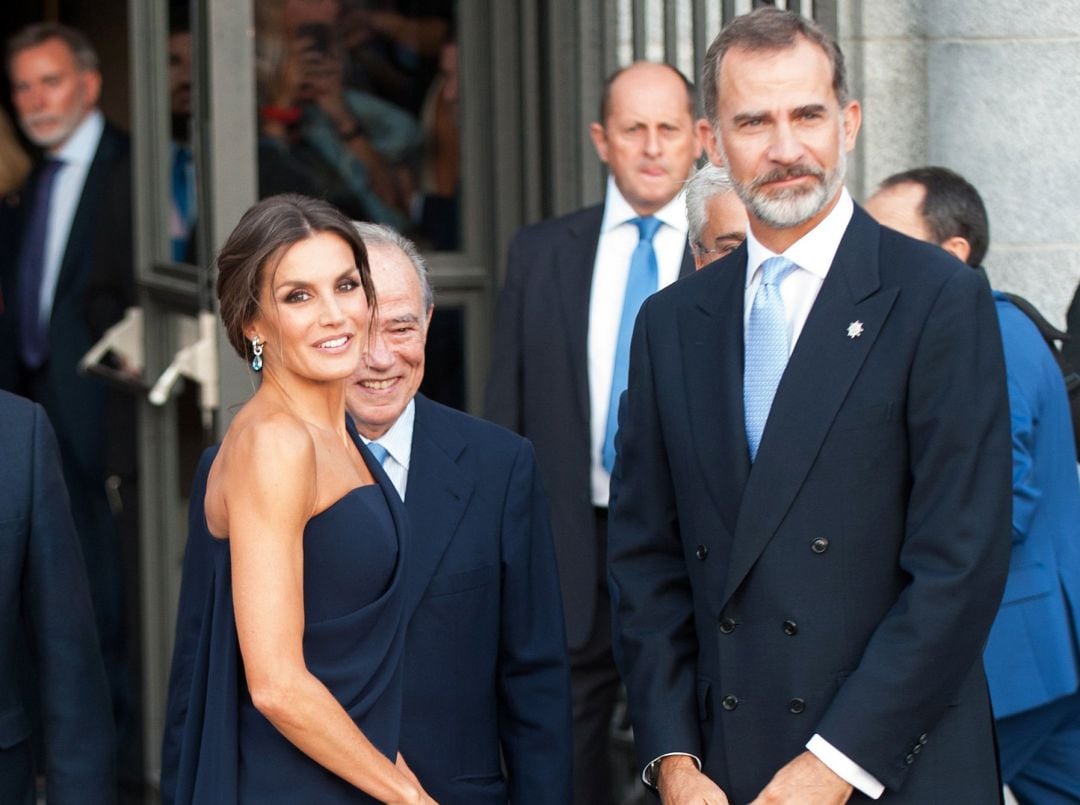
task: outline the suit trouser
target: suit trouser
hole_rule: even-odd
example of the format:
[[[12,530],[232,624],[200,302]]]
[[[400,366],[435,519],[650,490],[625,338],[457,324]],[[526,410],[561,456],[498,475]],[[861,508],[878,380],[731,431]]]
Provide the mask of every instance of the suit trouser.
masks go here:
[[[619,680],[612,653],[611,609],[606,576],[606,547],[607,509],[595,510],[595,531],[601,559],[599,563],[593,624],[586,643],[569,653],[573,704],[574,780],[574,805],[611,805],[614,801],[611,756],[611,726],[618,692]]]
[[[1080,693],[1075,693],[1037,708],[998,720],[996,724],[1003,780],[1023,805],[1055,805],[1067,803],[1080,803]]]

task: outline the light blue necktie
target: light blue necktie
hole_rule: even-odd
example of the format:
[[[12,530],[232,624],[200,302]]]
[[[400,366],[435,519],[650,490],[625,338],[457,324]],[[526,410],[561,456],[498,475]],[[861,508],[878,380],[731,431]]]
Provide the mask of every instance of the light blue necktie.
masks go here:
[[[619,327],[602,457],[603,466],[611,473],[615,459],[615,436],[618,425],[618,410],[620,397],[627,386],[630,346],[634,323],[638,312],[644,300],[658,289],[658,264],[652,241],[661,224],[658,219],[648,216],[631,220],[639,228],[639,241],[632,256]]]
[[[375,441],[372,441],[367,444],[369,450],[379,463],[383,467],[388,456],[388,450],[381,444]]]
[[[773,400],[788,359],[787,321],[779,286],[785,277],[798,266],[785,257],[775,256],[762,263],[762,278],[752,304],[745,342],[744,395],[744,410],[746,434],[751,463],[755,459]]]

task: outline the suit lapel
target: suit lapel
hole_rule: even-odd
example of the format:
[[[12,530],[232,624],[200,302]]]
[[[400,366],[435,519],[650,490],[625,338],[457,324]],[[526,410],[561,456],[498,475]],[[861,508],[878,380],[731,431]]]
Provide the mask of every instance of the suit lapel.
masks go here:
[[[443,416],[436,405],[421,395],[417,395],[415,420],[405,506],[413,526],[410,559],[414,563],[410,573],[420,590],[426,588],[459,524],[474,490],[475,479],[456,462],[466,448],[466,443],[449,418]]]
[[[690,427],[703,475],[706,479],[729,532],[733,534],[738,514],[738,505],[749,469],[742,404],[743,305],[746,251],[744,246],[722,262],[704,270],[709,272],[707,289],[679,321],[683,376],[687,378]],[[724,472],[715,472],[717,466],[724,467]]]
[[[589,308],[592,279],[603,211],[603,206],[590,209],[570,223],[566,237],[558,248],[555,269],[555,280],[563,315],[565,342],[571,368],[573,391],[582,420],[587,428],[590,418],[589,389],[587,367],[587,347]]]
[[[678,279],[684,278],[694,273],[696,268],[691,250],[688,243],[684,250],[679,272]]]
[[[878,262],[879,228],[857,207],[783,375],[768,419],[754,467],[747,480],[740,507],[722,604],[730,598],[780,525],[807,476],[835,418],[893,306],[898,291],[894,288],[881,289]],[[848,327],[860,321],[862,334],[854,338],[848,336]]]

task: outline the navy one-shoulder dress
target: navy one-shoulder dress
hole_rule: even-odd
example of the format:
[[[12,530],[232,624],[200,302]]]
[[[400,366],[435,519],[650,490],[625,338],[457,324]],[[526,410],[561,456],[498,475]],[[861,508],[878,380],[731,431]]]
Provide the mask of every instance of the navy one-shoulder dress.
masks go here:
[[[210,535],[201,506],[213,453],[204,458],[194,485],[170,690],[163,761],[163,791],[166,801],[198,805],[209,803],[367,804],[375,801],[311,759],[285,739],[253,705],[246,687],[233,610],[228,541]],[[304,657],[309,670],[326,685],[366,736],[389,759],[397,757],[402,688],[401,664],[406,624],[413,606],[405,573],[404,509],[377,462],[372,468],[379,483],[354,489],[309,521],[304,532]]]

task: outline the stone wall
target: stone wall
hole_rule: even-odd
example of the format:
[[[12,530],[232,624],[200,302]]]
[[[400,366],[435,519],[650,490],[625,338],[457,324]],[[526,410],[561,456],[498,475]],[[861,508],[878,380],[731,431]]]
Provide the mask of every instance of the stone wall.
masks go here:
[[[967,177],[981,192],[991,218],[991,248],[985,264],[994,286],[1020,293],[1036,304],[1054,323],[1064,327],[1064,314],[1080,278],[1080,194],[1073,184],[1080,180],[1080,3],[1018,3],[1013,0],[839,0],[838,33],[850,66],[852,89],[864,106],[863,132],[852,163],[851,190],[858,200],[866,197],[883,177],[925,163],[949,167]]]

